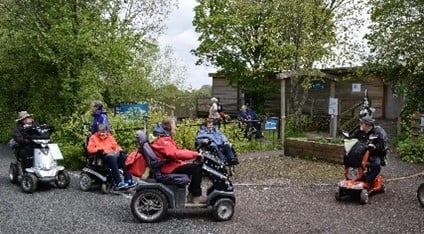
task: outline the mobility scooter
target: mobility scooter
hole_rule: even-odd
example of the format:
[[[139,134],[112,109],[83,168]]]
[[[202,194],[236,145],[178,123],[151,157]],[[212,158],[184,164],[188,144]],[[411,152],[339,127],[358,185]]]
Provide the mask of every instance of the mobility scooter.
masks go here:
[[[159,169],[167,160],[160,161],[153,152],[148,141],[145,132],[139,130],[136,135],[140,144],[139,152],[142,154],[151,170],[151,177],[145,181],[139,181],[139,185],[136,187],[136,191],[131,200],[131,210],[134,216],[141,222],[155,222],[160,220],[166,214],[168,209],[208,208],[212,206],[212,213],[214,218],[218,221],[223,221],[230,220],[234,214],[235,206],[235,197],[232,182],[225,166],[221,161],[216,160],[216,156],[212,155],[209,151],[200,151],[203,157],[202,166],[202,173],[210,180],[212,184],[207,190],[207,198],[205,203],[197,204],[186,202],[186,186],[190,181],[187,175],[183,174],[162,174]]]
[[[23,168],[21,164],[26,164],[21,161],[17,155],[16,149],[17,145],[13,146],[17,160],[10,164],[9,173],[9,180],[15,184],[20,183],[22,190],[26,193],[32,193],[37,189],[39,181],[47,184],[53,182],[59,188],[67,188],[70,183],[70,179],[69,175],[63,166],[58,165],[57,161],[63,159],[63,156],[57,144],[50,143],[50,135],[52,128],[45,126],[37,127],[27,130],[33,132],[31,139],[34,145],[33,156],[26,159],[32,161],[32,166],[28,168]]]
[[[367,164],[368,162],[370,152],[367,144],[360,142],[356,139],[345,139],[344,141],[345,153],[344,157],[345,173],[344,171],[345,178],[338,183],[338,187],[336,192],[335,197],[337,201],[341,201],[344,196],[359,196],[360,204],[367,204],[369,201],[369,195],[379,192],[385,192],[384,177],[380,173],[372,184],[367,184],[364,179],[365,172],[368,168]],[[375,139],[375,136],[370,136],[370,140]],[[348,136],[348,133],[342,133],[346,136]]]

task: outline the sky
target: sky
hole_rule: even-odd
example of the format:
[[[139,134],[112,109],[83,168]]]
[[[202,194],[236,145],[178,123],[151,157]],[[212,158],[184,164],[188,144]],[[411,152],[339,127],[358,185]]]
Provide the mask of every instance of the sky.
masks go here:
[[[194,30],[192,23],[194,15],[193,9],[198,3],[194,0],[179,0],[179,7],[172,12],[165,23],[167,27],[164,34],[158,40],[161,47],[169,46],[173,48],[174,55],[178,61],[186,67],[186,83],[194,89],[198,89],[203,85],[212,85],[212,78],[208,76],[208,73],[212,73],[216,71],[216,69],[202,65],[197,66],[195,63],[197,61],[197,57],[191,54],[189,50],[195,49],[200,43],[197,41],[198,35]]]

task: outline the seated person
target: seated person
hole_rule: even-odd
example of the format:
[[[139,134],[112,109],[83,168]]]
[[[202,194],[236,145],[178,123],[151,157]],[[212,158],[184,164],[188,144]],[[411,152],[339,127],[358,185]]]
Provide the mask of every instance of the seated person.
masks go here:
[[[169,161],[160,168],[161,172],[165,174],[175,173],[178,174],[186,174],[192,177],[188,189],[189,193],[187,199],[189,203],[205,203],[205,198],[201,196],[202,194],[201,184],[202,176],[202,168],[201,164],[192,161],[199,156],[199,152],[183,149],[179,149],[174,141],[173,136],[176,132],[176,121],[174,118],[168,117],[155,127],[154,131],[158,137],[151,143],[151,147],[156,155],[161,160],[168,159]]]
[[[368,184],[372,184],[375,180],[381,170],[382,160],[383,162],[385,158],[387,153],[387,143],[388,139],[387,134],[381,126],[375,125],[375,121],[371,116],[367,115],[360,119],[359,128],[351,135],[348,137],[358,139],[358,142],[369,143],[370,151],[370,155],[368,161],[369,162],[368,166],[369,170],[365,173],[365,180]],[[377,137],[376,139],[372,140],[372,142],[368,142],[371,134]]]
[[[28,168],[32,167],[33,163],[30,159],[33,155],[34,143],[32,142],[32,138],[34,134],[32,130],[40,126],[33,120],[33,116],[26,111],[20,111],[18,114],[18,119],[16,119],[16,126],[13,131],[12,137],[17,144],[16,152],[18,160],[21,161],[22,169]]]
[[[112,175],[116,184],[116,189],[123,189],[133,187],[137,184],[132,178],[131,174],[129,173],[125,164],[126,156],[122,153],[122,149],[117,143],[113,136],[107,131],[107,126],[101,123],[98,127],[98,131],[90,137],[88,142],[87,149],[88,153],[93,154],[100,154],[105,155],[105,162],[108,167],[112,170]],[[119,169],[123,169],[124,178],[123,182],[119,173]]]
[[[235,165],[238,164],[238,160],[235,155],[232,146],[227,138],[223,133],[219,131],[219,129],[214,126],[214,120],[207,117],[205,125],[201,126],[197,134],[196,141],[197,144],[209,144],[209,146],[214,148],[217,152],[220,159],[225,162],[231,165]]]
[[[260,123],[259,116],[253,110],[249,108],[245,105],[243,105],[240,110],[240,111],[237,116],[240,121],[246,121],[247,124],[246,135],[247,138],[247,131],[252,127],[254,127],[256,129],[255,136],[256,139],[262,138],[263,136]]]

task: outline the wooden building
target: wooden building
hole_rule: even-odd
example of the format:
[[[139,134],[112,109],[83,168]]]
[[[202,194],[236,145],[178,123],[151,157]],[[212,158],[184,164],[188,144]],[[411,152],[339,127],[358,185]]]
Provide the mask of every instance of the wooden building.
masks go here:
[[[389,85],[384,84],[382,77],[377,75],[358,75],[356,72],[358,68],[339,68],[335,69],[321,69],[323,75],[320,80],[313,81],[312,89],[309,89],[308,98],[302,110],[304,114],[317,115],[329,115],[329,97],[332,96],[338,99],[338,110],[339,114],[344,113],[356,105],[362,102],[364,95],[364,91],[367,90],[371,103],[372,107],[376,108],[375,118],[380,119],[385,119],[394,120],[399,116],[403,103],[402,98],[395,95]],[[231,86],[225,76],[213,73],[208,75],[212,77],[212,96],[219,97],[224,107],[225,112],[231,115],[236,115],[239,110],[240,106],[246,102],[243,91],[236,86]],[[267,100],[265,104],[265,112],[273,116],[281,116],[280,110],[281,108],[281,90],[280,85],[281,79],[278,78],[281,73],[277,73],[274,81],[278,91],[273,94]],[[290,95],[290,79],[286,83],[286,100],[289,100]],[[331,96],[331,89],[335,93]]]

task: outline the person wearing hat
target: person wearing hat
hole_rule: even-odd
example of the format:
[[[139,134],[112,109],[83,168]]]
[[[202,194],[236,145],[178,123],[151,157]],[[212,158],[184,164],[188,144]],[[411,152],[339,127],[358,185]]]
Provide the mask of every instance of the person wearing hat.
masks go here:
[[[93,101],[91,105],[91,109],[93,120],[91,126],[91,133],[94,134],[98,131],[98,127],[100,124],[104,124],[106,127],[107,132],[110,132],[110,128],[109,119],[107,115],[107,113],[103,106],[103,104],[101,101],[97,100],[95,101]]]
[[[387,147],[388,137],[386,131],[382,127],[375,124],[375,120],[370,115],[366,115],[360,118],[359,128],[348,137],[351,138],[356,138],[360,142],[367,143],[370,150],[369,163],[369,169],[365,175],[365,181],[369,184],[373,183],[375,179],[381,171],[381,166],[384,166],[387,153]],[[377,137],[370,142],[369,138],[371,135]]]
[[[20,162],[21,160],[22,167],[23,169],[27,168],[32,167],[32,160],[28,159],[33,156],[33,150],[34,146],[31,140],[32,138],[32,132],[31,130],[40,126],[34,122],[32,115],[25,111],[20,111],[16,120],[16,126],[12,133],[12,137],[17,143],[16,154]]]

